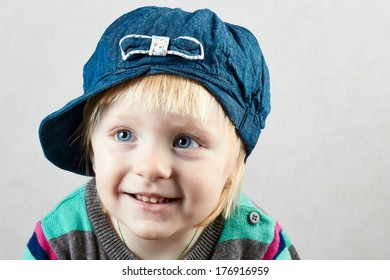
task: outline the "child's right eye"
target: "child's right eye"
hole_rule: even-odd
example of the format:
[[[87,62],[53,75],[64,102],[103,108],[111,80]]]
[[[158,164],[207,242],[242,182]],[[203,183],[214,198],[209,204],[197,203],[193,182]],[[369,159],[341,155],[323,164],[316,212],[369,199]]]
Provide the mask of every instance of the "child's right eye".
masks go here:
[[[131,131],[127,130],[121,130],[117,132],[115,136],[117,140],[121,141],[122,142],[126,142],[130,141],[133,137],[133,135]]]

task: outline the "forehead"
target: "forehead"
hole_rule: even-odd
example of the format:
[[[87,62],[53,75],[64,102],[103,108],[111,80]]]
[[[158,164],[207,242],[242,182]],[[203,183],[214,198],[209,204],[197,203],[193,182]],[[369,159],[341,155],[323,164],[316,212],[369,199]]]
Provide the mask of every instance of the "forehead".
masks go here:
[[[190,114],[193,112],[178,112],[171,110],[170,111],[164,110],[159,110],[159,108],[150,108],[143,106],[144,104],[135,103],[129,104],[125,102],[116,102],[106,107],[101,117],[102,122],[108,121],[112,123],[124,124],[128,123],[140,125],[145,124],[153,120],[157,126],[160,125],[178,128],[189,129],[195,129],[201,131],[212,133],[224,133],[228,128],[229,122],[223,113],[219,112],[218,107],[211,108],[207,115],[207,118],[196,113]],[[162,131],[165,127],[161,127]]]
[[[202,86],[196,82],[189,79],[177,76],[161,75],[156,75],[137,78],[124,83],[116,87],[110,89],[102,96],[98,106],[104,109],[114,104],[124,104],[129,107],[137,107],[141,108],[146,112],[156,112],[167,113],[191,119],[199,119],[206,122],[215,106],[219,110],[223,111],[220,105],[210,93]]]

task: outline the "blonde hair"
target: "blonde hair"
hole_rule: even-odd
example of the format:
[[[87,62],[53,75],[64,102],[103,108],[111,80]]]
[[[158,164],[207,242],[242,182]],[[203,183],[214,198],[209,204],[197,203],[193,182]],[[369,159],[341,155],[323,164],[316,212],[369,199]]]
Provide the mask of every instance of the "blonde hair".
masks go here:
[[[146,112],[159,112],[176,114],[184,117],[188,117],[198,119],[202,121],[207,121],[213,108],[216,107],[219,116],[223,116],[229,133],[234,134],[236,145],[234,157],[236,164],[233,168],[233,172],[225,184],[218,203],[213,212],[201,223],[197,226],[206,226],[221,214],[226,218],[231,214],[235,207],[236,201],[241,190],[242,181],[244,169],[245,149],[243,143],[236,133],[233,124],[227,117],[221,106],[217,101],[202,85],[195,81],[181,76],[160,74],[158,75],[136,77],[113,87],[100,94],[89,99],[84,108],[84,118],[79,130],[84,149],[84,157],[89,163],[93,152],[90,139],[93,129],[99,122],[105,109],[112,104],[119,102],[125,102],[129,105],[136,104],[143,107]]]

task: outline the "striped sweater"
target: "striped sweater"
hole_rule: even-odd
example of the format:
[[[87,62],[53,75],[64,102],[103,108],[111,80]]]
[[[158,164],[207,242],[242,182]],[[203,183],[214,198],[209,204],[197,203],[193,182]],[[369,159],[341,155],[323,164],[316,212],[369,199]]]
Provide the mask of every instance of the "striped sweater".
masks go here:
[[[27,245],[23,254],[23,259],[110,259],[134,260],[138,259],[121,241],[107,219],[100,205],[94,179],[75,191],[63,200],[45,217],[37,223],[33,234]],[[254,205],[247,196],[242,194],[236,210],[227,220],[219,217],[205,229],[196,243],[185,258],[190,260],[203,259],[268,259],[299,259],[298,254],[285,233],[277,222]]]

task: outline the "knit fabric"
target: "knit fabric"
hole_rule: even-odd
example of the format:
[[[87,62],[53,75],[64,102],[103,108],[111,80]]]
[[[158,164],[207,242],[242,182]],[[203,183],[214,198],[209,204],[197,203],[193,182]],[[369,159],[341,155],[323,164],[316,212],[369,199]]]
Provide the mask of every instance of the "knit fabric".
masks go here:
[[[110,224],[102,209],[96,189],[94,178],[85,185],[75,191],[63,200],[45,217],[37,223],[33,234],[27,245],[23,254],[23,259],[49,260],[64,259],[94,260],[98,259],[111,260],[134,260],[139,259],[124,244]],[[196,243],[185,258],[191,260],[214,259],[264,259],[268,260],[275,259],[299,259],[297,252],[286,234],[277,222],[254,205],[246,195],[242,194],[236,210],[226,221],[220,216],[204,230]],[[248,218],[254,212],[260,216],[259,223],[253,223]]]

